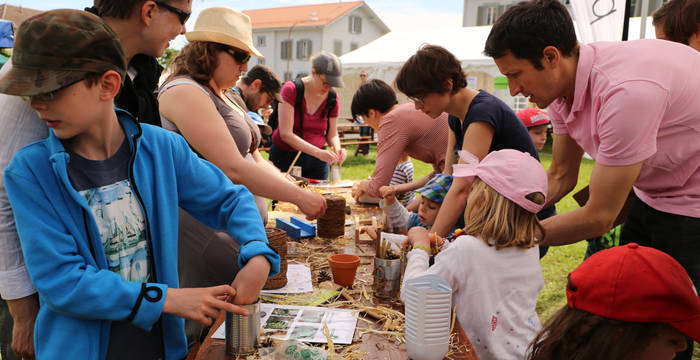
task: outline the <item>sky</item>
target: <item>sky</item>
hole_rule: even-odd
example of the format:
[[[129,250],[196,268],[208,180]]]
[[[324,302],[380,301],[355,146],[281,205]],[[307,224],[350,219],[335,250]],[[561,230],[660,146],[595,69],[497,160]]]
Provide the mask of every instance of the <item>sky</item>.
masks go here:
[[[391,30],[406,30],[424,27],[428,29],[461,27],[462,22],[463,0],[432,1],[422,0],[364,0],[369,6]],[[188,29],[193,26],[197,15],[202,9],[215,6],[227,6],[238,10],[242,10],[325,3],[333,3],[329,0],[235,0],[192,0],[192,6],[193,14],[187,24]],[[82,9],[93,4],[92,0],[5,0],[8,4],[42,10],[47,10],[59,8],[69,8]],[[171,43],[172,47],[179,48],[185,44],[185,38],[181,36]]]

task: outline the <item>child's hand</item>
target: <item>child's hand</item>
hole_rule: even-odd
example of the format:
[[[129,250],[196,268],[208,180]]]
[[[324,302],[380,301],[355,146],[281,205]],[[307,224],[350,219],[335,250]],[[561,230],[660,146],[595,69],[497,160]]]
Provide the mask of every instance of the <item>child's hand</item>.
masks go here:
[[[246,310],[225,301],[227,295],[232,297],[237,293],[230,285],[220,285],[220,286],[201,288],[168,288],[166,292],[166,296],[162,312],[178,316],[190,320],[194,320],[209,327],[219,315],[220,310],[231,312],[246,316],[250,314]]]
[[[378,240],[377,239],[377,229],[373,226],[365,226],[360,228],[360,233],[365,233],[374,241]]]
[[[263,287],[268,278],[270,267],[268,260],[261,254],[250,259],[244,267],[239,271],[231,285],[236,292],[232,302],[235,304],[250,304],[255,303],[258,299],[260,291]]]
[[[382,186],[379,189],[380,196],[385,199],[384,200],[385,205],[392,205],[396,200],[396,189],[392,186]]]
[[[415,246],[424,246],[429,249],[430,247],[429,233],[428,230],[422,227],[417,226],[412,228],[408,231],[407,237],[404,243],[404,248],[407,248],[408,245]]]

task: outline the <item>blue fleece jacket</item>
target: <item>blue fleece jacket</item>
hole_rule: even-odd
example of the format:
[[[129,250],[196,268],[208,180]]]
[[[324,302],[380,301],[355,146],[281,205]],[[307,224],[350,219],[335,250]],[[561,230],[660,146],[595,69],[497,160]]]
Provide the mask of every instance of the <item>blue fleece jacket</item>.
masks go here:
[[[266,256],[271,265],[270,277],[279,272],[279,255],[268,246],[263,224],[252,195],[245,187],[233,184],[218,168],[194,154],[184,139],[176,134],[153,126],[137,124],[128,113],[117,110],[119,121],[129,142],[131,152],[129,174],[129,180],[143,210],[153,262],[152,283],[143,284],[123,280],[119,274],[109,270],[97,225],[85,200],[71,185],[67,173],[69,155],[52,131],[47,139],[27,146],[19,151],[5,170],[5,183],[14,214],[26,263],[32,280],[40,295],[40,308],[35,325],[34,340],[37,359],[105,359],[109,341],[111,321],[128,319],[136,326],[149,330],[159,321],[163,334],[163,353],[167,359],[184,359],[187,350],[183,318],[162,313],[167,288],[178,288],[177,260],[178,222],[178,205],[205,224],[216,229],[225,230],[241,244],[238,262],[241,267],[251,258],[258,255]]]

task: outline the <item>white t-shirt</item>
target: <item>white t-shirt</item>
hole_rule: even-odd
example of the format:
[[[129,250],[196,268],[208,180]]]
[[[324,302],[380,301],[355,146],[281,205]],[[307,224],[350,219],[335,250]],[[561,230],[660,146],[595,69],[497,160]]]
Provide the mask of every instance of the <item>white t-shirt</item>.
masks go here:
[[[441,276],[453,288],[452,303],[456,308],[457,318],[478,355],[482,360],[497,359],[524,359],[529,345],[541,328],[540,322],[535,310],[538,295],[544,284],[539,258],[538,248],[522,249],[514,247],[499,250],[486,244],[483,240],[470,236],[460,236],[436,256],[434,265],[428,268],[428,253],[419,249],[410,251],[403,281],[429,273]]]

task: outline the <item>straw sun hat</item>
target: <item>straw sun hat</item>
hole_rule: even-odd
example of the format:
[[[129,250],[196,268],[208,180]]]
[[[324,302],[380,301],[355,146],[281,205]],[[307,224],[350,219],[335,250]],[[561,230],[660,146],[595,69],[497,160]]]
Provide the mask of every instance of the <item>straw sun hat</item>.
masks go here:
[[[197,19],[193,30],[186,33],[185,35],[188,41],[202,41],[213,42],[228,45],[245,51],[258,57],[264,57],[252,44],[252,26],[250,17],[240,12],[227,7],[211,7],[201,11]]]

